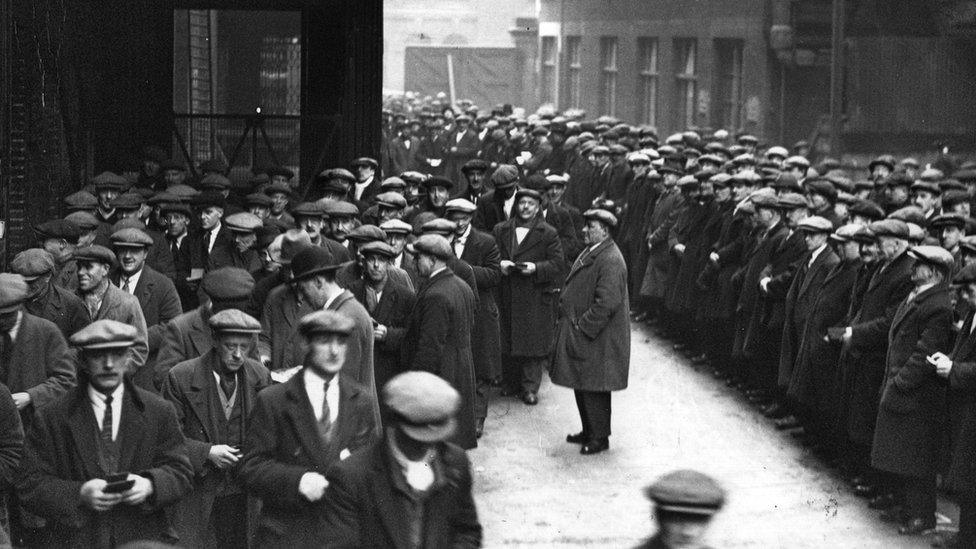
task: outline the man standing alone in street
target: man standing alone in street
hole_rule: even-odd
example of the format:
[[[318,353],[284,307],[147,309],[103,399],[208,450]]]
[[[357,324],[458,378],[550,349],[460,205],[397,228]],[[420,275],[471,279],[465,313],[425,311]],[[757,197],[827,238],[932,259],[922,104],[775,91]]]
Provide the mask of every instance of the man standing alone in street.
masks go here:
[[[582,424],[582,432],[566,436],[567,442],[582,444],[581,453],[588,456],[609,449],[611,406],[610,392],[625,389],[628,382],[630,346],[629,306],[626,266],[621,252],[610,236],[610,228],[616,226],[617,220],[613,214],[604,210],[593,209],[584,213],[586,224],[583,230],[586,247],[574,263],[561,293],[560,316],[550,374],[553,383],[574,389]]]

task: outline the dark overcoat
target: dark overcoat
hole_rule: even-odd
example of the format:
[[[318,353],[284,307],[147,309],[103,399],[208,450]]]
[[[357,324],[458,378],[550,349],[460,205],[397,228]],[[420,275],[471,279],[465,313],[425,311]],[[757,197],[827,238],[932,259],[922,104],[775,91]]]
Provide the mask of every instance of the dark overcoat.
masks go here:
[[[917,477],[933,476],[939,471],[943,416],[945,412],[946,384],[936,374],[934,365],[928,362],[927,357],[938,351],[950,348],[952,332],[952,311],[950,291],[947,285],[941,284],[928,289],[901,304],[893,317],[889,333],[885,377],[880,402],[871,455],[872,466],[895,474]]]
[[[669,249],[673,251],[676,244],[684,244],[684,252],[674,258],[677,262],[677,277],[671,286],[666,305],[672,311],[691,318],[696,314],[697,306],[702,294],[701,290],[697,283],[698,277],[708,259],[712,244],[718,236],[719,224],[712,222],[717,216],[717,206],[713,203],[704,204],[694,201],[689,203],[673,227],[669,236]]]
[[[478,378],[491,380],[501,376],[499,312],[496,295],[502,277],[499,265],[500,255],[497,244],[492,236],[472,227],[466,242],[460,260],[471,266],[478,290],[475,318],[472,334],[472,349],[475,371]]]
[[[717,263],[708,262],[699,278],[702,286],[707,289],[704,302],[711,305],[702,308],[703,317],[714,319],[731,319],[735,313],[740,288],[734,281],[734,275],[742,268],[744,255],[747,250],[748,237],[753,227],[751,214],[736,209],[732,204],[720,210],[721,223],[718,236],[709,253],[714,252],[719,256]]]
[[[498,196],[496,190],[491,190],[484,193],[478,201],[476,207],[476,211],[471,224],[476,228],[485,232],[492,231],[494,226],[507,220],[509,212],[504,211],[505,201]]]
[[[148,343],[147,328],[138,299],[130,294],[109,283],[100,307],[92,319],[93,322],[98,320],[109,319],[128,324],[137,329],[138,337],[132,347],[132,356],[131,371],[136,372],[145,365],[148,355]]]
[[[649,248],[646,269],[641,285],[640,292],[642,296],[658,299],[664,299],[667,294],[667,285],[668,277],[673,261],[668,246],[668,238],[670,231],[678,216],[683,205],[684,198],[676,188],[665,190],[649,214],[647,229],[646,244]]]
[[[411,549],[409,519],[415,496],[390,452],[387,441],[382,439],[333,467],[329,474],[330,485],[326,497],[326,522],[324,546],[334,549]],[[419,548],[426,549],[482,547],[482,532],[472,494],[472,481],[469,461],[463,450],[452,444],[442,443],[437,446],[437,456],[433,463],[435,481],[424,497],[424,520]]]
[[[121,504],[109,511],[100,513],[88,510],[79,503],[79,491],[82,484],[94,478],[106,478],[108,472],[101,466],[98,446],[99,430],[88,394],[87,383],[83,383],[52,405],[39,410],[33,427],[29,433],[24,462],[17,488],[22,503],[27,510],[47,519],[47,526],[40,533],[34,546],[55,548],[74,547],[108,548],[137,540],[169,541],[167,533],[168,523],[164,509],[184,496],[190,489],[192,472],[177,418],[172,405],[161,397],[138,388],[128,382],[124,394],[117,442],[120,448],[119,469],[152,479],[154,495],[140,506]]]
[[[458,427],[453,440],[465,449],[476,447],[474,403],[475,387],[475,377],[471,343],[475,307],[474,294],[468,286],[448,269],[439,272],[422,284],[403,339],[401,362],[406,369],[431,372],[451,383],[461,396],[461,407],[457,414]]]
[[[383,341],[374,341],[374,372],[377,391],[381,392],[383,387],[389,379],[406,369],[400,362],[400,349],[409,319],[416,300],[416,295],[412,289],[388,280],[375,309],[370,314],[371,318],[388,329],[386,337]],[[362,280],[357,280],[349,289],[361,304],[366,305],[366,283]]]
[[[735,339],[733,355],[738,355],[746,353],[745,346],[753,320],[753,316],[758,311],[761,315],[760,304],[760,291],[759,282],[768,266],[771,257],[787,238],[789,230],[784,223],[780,222],[773,227],[766,229],[758,229],[758,234],[752,235],[755,239],[744,253],[740,278],[741,282],[736,308],[737,319],[735,329]]]
[[[615,391],[625,389],[628,383],[630,348],[629,304],[626,267],[622,254],[612,239],[607,239],[579,261],[575,262],[567,278],[560,299],[560,314],[550,373],[553,384],[586,391]]]
[[[950,430],[951,458],[947,476],[948,488],[959,494],[976,495],[976,335],[971,331],[974,319],[972,311],[962,326],[950,357],[953,363],[949,376],[949,405],[948,422]]]
[[[783,239],[770,253],[766,267],[760,272],[760,280],[767,276],[771,279],[767,286],[767,292],[757,291],[755,306],[751,315],[744,345],[746,356],[758,357],[763,362],[767,361],[771,368],[767,373],[761,366],[757,372],[764,386],[775,386],[782,333],[782,327],[785,321],[786,296],[795,274],[806,252],[803,234],[799,231],[795,231]]]
[[[181,302],[174,283],[170,279],[146,265],[143,269],[133,294],[139,302],[147,328],[148,355],[146,367],[136,372],[134,378],[135,383],[146,390],[158,391],[165,378],[161,376],[156,376],[153,368],[168,322],[183,312]],[[118,284],[120,275],[116,272],[113,282]]]
[[[535,220],[521,244],[516,243],[515,219],[494,226],[493,234],[499,249],[500,259],[516,262],[533,262],[536,266],[536,272],[530,275],[523,275],[513,269],[508,276],[503,276],[500,284],[499,293],[501,348],[502,355],[533,357],[544,357],[550,354],[554,337],[555,317],[554,301],[558,298],[559,288],[566,272],[565,262],[557,232],[554,228],[540,219]]]
[[[81,300],[74,294],[65,289],[58,286],[51,281],[46,292],[33,301],[26,302],[24,306],[28,313],[53,322],[59,328],[66,339],[89,324],[91,320],[87,309]]]
[[[186,447],[193,474],[193,490],[172,507],[173,526],[177,532],[181,545],[187,547],[211,547],[216,544],[209,527],[213,503],[218,491],[224,483],[236,482],[237,470],[224,471],[217,468],[208,459],[211,446],[220,443],[218,434],[220,429],[218,414],[223,414],[216,394],[218,384],[214,376],[217,358],[216,351],[211,351],[203,356],[179,363],[170,370],[162,386],[162,396],[173,403],[186,441]],[[242,431],[246,432],[248,416],[254,407],[257,393],[272,384],[269,371],[257,361],[248,358],[243,365],[237,392],[241,413]],[[248,519],[256,518],[257,502],[248,501]],[[255,521],[250,519],[246,523],[250,535],[254,533]]]
[[[374,406],[374,421],[377,426],[381,424],[373,360],[374,352],[374,340],[372,320],[365,309],[347,289],[329,303],[326,309],[346,315],[354,321],[353,333],[347,339],[346,359],[341,370],[345,376],[359,383],[368,393]]]
[[[845,358],[849,363],[844,366],[850,369],[847,405],[848,434],[854,442],[867,446],[872,444],[878,412],[878,403],[884,381],[889,332],[892,320],[899,305],[912,290],[911,274],[914,261],[907,253],[903,253],[889,264],[876,269],[863,295],[860,308],[851,321],[852,335]]]
[[[66,342],[59,329],[51,322],[25,312],[10,354],[10,361],[7,367],[7,385],[11,393],[27,392],[31,399],[31,404],[21,412],[26,425],[29,425],[33,413],[58,400],[76,385],[76,372],[74,363]]]
[[[315,472],[323,475],[348,452],[355,452],[366,446],[378,436],[378,426],[374,419],[371,392],[343,374],[339,374],[339,410],[332,440],[327,445],[319,434],[316,419],[306,392],[303,373],[298,373],[285,383],[271,386],[257,395],[256,403],[248,422],[244,455],[239,474],[248,489],[262,500],[262,508],[254,546],[259,547],[277,547],[291,549],[315,546],[323,534],[325,505],[323,499],[313,503],[305,499],[298,490],[299,481],[304,473]]]
[[[300,300],[296,286],[291,283],[284,283],[273,289],[265,302],[261,316],[262,331],[259,335],[258,352],[260,356],[270,357],[270,369],[276,371],[290,368],[299,364],[303,361],[302,350],[302,339],[298,330],[298,322],[304,316],[312,312],[311,305]]]

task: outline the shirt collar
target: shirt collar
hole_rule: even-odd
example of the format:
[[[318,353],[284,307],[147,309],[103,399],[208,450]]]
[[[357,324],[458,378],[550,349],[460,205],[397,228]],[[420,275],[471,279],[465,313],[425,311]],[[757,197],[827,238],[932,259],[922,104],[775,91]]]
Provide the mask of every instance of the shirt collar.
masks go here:
[[[825,243],[813,251],[811,255],[810,261],[811,265],[821,253],[825,250],[827,246],[826,243]]]
[[[12,341],[15,341],[23,320],[24,313],[21,309],[17,314],[17,318],[12,328],[8,332],[10,336]]]
[[[125,280],[129,280],[130,288],[134,290],[135,287],[138,283],[144,270],[144,266],[142,269],[133,274],[127,277],[124,273],[120,273],[120,289]]]
[[[429,278],[433,278],[441,272],[447,270],[447,266],[437,269],[430,274]]]
[[[91,402],[96,405],[104,406],[106,401],[107,396],[97,390],[90,384],[87,387],[88,395]],[[118,387],[111,393],[113,399],[113,403],[120,403],[123,395],[124,395],[124,383],[120,383]]]

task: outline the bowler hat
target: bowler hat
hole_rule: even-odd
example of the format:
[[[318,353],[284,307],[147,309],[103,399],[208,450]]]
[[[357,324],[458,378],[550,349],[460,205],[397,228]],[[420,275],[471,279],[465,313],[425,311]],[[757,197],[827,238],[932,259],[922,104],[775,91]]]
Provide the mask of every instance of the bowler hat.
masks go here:
[[[305,279],[321,274],[335,272],[341,265],[329,250],[320,246],[309,246],[298,253],[292,260],[291,267],[294,280],[297,281]]]

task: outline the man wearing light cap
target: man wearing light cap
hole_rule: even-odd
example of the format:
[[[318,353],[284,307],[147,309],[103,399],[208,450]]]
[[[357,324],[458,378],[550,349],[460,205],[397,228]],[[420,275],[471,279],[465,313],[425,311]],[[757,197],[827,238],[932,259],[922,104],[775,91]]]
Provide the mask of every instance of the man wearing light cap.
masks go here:
[[[351,165],[356,177],[356,181],[350,190],[353,201],[361,211],[365,210],[380,191],[380,182],[377,177],[377,173],[379,166],[375,159],[366,157],[362,157],[353,161]]]
[[[28,313],[53,322],[58,327],[65,339],[91,322],[89,313],[79,298],[73,293],[53,283],[55,264],[51,254],[39,248],[31,248],[16,255],[10,265],[12,271],[22,276],[28,285],[28,294],[24,306]]]
[[[155,376],[153,370],[165,330],[165,324],[183,312],[180,300],[175,286],[171,280],[153,269],[146,264],[147,250],[152,244],[152,239],[142,231],[133,228],[116,231],[111,237],[118,259],[119,269],[112,274],[112,282],[123,291],[137,297],[147,328],[148,355],[145,367],[135,372],[134,377],[135,383],[142,388],[151,391],[157,391],[164,378]]]
[[[383,389],[383,401],[386,412],[386,426],[383,437],[332,468],[328,474],[329,486],[325,501],[325,546],[338,549],[377,549],[391,547],[481,547],[483,535],[472,493],[472,480],[470,463],[463,450],[448,441],[457,427],[456,415],[461,404],[461,396],[448,382],[428,372],[405,372],[392,379]],[[379,524],[390,525],[380,529]]]
[[[871,466],[897,476],[896,489],[900,488],[904,495],[903,508],[892,510],[892,517],[900,519],[899,534],[917,535],[936,526],[937,485],[936,478],[941,469],[942,419],[945,403],[945,388],[930,357],[937,351],[950,348],[953,335],[953,314],[948,281],[954,262],[950,252],[936,246],[917,246],[907,252],[915,261],[911,277],[915,287],[897,309],[891,323],[885,373],[871,453]]]
[[[454,131],[449,131],[442,139],[442,154],[445,161],[443,175],[453,181],[461,181],[463,177],[461,170],[465,163],[476,156],[481,146],[477,133],[470,128],[471,118],[466,115],[459,115],[455,120],[456,126]]]
[[[462,407],[458,417],[460,427],[453,440],[464,449],[477,447],[475,405],[475,375],[471,341],[476,302],[473,290],[447,267],[454,255],[447,240],[439,235],[427,234],[421,236],[407,248],[416,255],[418,271],[424,282],[420,287],[401,350],[401,363],[404,368],[434,373],[451,383],[463,396]]]
[[[97,321],[72,336],[70,343],[79,350],[79,385],[57,401],[39,410],[28,439],[26,456],[17,488],[23,507],[47,520],[45,527],[38,532],[35,542],[38,547],[112,547],[138,540],[172,542],[165,509],[185,495],[190,489],[192,472],[177,418],[171,404],[158,396],[135,387],[127,377],[133,366],[132,348],[142,336],[137,329],[124,323],[106,319]]]
[[[174,506],[173,523],[184,547],[245,548],[256,525],[247,522],[249,507],[256,506],[256,501],[249,502],[238,474],[249,416],[256,403],[258,393],[272,384],[268,369],[249,357],[262,326],[256,319],[236,309],[226,309],[211,316],[208,322],[213,335],[214,347],[204,355],[178,364],[169,371],[162,386],[162,395],[173,404],[186,439],[186,445],[194,475],[194,490]]]
[[[455,198],[463,199],[467,200],[476,205],[485,191],[484,186],[485,178],[489,167],[487,163],[483,160],[477,158],[467,161],[461,169],[464,180],[459,183]]]
[[[328,532],[324,526],[323,499],[328,484],[325,475],[333,465],[370,445],[379,436],[379,421],[373,411],[378,408],[374,389],[359,383],[345,372],[350,337],[355,328],[355,321],[336,311],[319,310],[302,317],[298,327],[303,340],[302,349],[304,355],[300,371],[285,382],[271,387],[258,394],[255,409],[248,419],[243,461],[239,472],[249,492],[261,498],[262,506],[255,542],[256,547],[300,547],[331,546],[321,541]]]
[[[645,489],[645,494],[654,504],[654,513],[658,528],[657,534],[639,546],[638,549],[705,549],[703,538],[714,515],[724,506],[727,492],[710,476],[693,470],[679,470],[665,474]]]
[[[261,261],[258,253],[254,248],[257,241],[257,231],[263,224],[262,220],[254,214],[243,212],[228,215],[222,223],[230,233],[232,244],[213,249],[208,258],[207,270],[211,271],[224,267],[233,267],[243,269],[253,275],[261,269]]]

